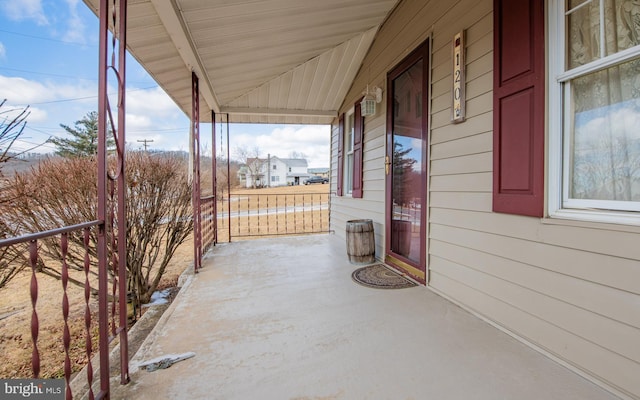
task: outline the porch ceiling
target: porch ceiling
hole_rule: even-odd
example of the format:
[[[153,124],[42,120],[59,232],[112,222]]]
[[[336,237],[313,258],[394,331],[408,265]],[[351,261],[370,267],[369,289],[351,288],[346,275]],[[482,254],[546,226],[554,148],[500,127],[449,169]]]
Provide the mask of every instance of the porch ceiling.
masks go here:
[[[129,0],[127,41],[130,52],[187,115],[191,114],[191,70],[200,77],[201,105],[200,115],[203,121],[210,120],[210,110],[229,114],[231,122],[323,124],[332,122],[375,36],[379,26],[399,0],[237,0]],[[83,0],[97,14],[99,0]]]

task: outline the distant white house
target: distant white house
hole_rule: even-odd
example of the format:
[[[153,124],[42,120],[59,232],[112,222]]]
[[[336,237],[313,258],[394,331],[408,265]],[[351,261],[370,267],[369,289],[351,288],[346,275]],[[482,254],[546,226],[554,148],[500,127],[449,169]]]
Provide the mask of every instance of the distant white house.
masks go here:
[[[308,172],[308,164],[306,159],[296,159],[280,158],[276,156],[271,156],[265,159],[259,158],[254,158],[248,159],[246,165],[242,166],[238,172],[238,177],[241,183],[247,188],[256,187],[270,187],[302,184],[306,178],[310,176]]]

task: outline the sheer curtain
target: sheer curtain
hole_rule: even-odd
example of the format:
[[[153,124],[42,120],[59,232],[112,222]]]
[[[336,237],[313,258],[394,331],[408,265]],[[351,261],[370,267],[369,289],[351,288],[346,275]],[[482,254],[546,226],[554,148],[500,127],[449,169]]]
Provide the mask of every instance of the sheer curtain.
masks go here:
[[[571,81],[567,100],[570,107],[569,121],[571,125],[567,144],[570,149],[569,169],[569,198],[612,201],[640,201],[640,59],[635,59],[627,62],[585,74]],[[567,71],[640,44],[640,0],[615,0],[583,1],[570,0],[567,18]]]

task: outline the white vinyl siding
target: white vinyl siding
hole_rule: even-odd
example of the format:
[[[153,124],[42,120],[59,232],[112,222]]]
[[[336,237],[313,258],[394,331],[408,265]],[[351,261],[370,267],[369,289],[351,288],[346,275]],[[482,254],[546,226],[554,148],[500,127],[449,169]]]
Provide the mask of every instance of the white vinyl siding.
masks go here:
[[[381,258],[383,253],[384,233],[384,201],[385,185],[384,172],[385,140],[385,124],[384,113],[378,111],[375,116],[365,117],[365,130],[364,141],[365,151],[363,155],[363,182],[364,190],[362,199],[353,199],[349,196],[335,196],[337,184],[337,164],[338,128],[337,123],[332,126],[331,193],[334,194],[331,199],[331,229],[344,240],[345,236],[346,221],[354,219],[372,219],[375,233],[376,251],[376,257]],[[378,104],[378,110],[382,107],[384,103]]]

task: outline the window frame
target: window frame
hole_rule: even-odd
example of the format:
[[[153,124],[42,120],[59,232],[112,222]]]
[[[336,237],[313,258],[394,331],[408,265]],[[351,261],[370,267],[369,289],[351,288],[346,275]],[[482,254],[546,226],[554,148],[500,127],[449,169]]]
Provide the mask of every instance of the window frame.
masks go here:
[[[355,107],[352,107],[344,113],[343,163],[344,163],[342,180],[343,184],[343,195],[349,196],[353,196],[354,171],[355,167],[354,157],[355,131]],[[350,142],[346,139],[350,137]]]
[[[565,161],[571,158],[570,142],[571,138],[571,104],[567,99],[571,89],[571,80],[606,69],[640,57],[640,45],[609,55],[602,56],[598,59],[567,71],[566,54],[566,17],[564,0],[550,0],[548,15],[548,56],[549,62],[548,99],[549,131],[548,144],[548,213],[551,218],[622,224],[640,224],[640,202],[626,202],[605,200],[569,199],[569,162]],[[624,203],[631,207],[623,208]]]

